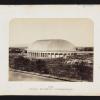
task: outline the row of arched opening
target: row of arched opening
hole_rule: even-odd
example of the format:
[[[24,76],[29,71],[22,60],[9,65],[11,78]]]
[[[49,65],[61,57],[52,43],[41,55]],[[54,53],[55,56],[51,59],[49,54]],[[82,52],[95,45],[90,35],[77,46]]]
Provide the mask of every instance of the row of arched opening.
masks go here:
[[[49,57],[54,58],[63,57],[72,55],[76,55],[76,53],[41,53],[37,52],[39,53],[35,52],[28,52],[28,56],[31,57],[36,57],[34,58],[39,57],[46,57],[51,58]]]

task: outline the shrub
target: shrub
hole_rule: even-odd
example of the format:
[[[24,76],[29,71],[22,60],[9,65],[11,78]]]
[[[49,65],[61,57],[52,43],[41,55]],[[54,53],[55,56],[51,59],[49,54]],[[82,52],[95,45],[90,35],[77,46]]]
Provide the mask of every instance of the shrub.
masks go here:
[[[28,69],[30,62],[30,60],[21,56],[19,56],[19,57],[14,59],[14,68],[17,69],[23,70]]]
[[[71,62],[73,62],[72,58],[64,59],[60,58],[56,59],[35,59],[31,60],[27,58],[21,57],[23,56],[19,56],[17,57],[10,57],[9,60],[9,64],[13,66],[10,66],[15,69],[30,71],[37,72],[43,74],[48,74],[59,77],[64,77],[78,79],[92,81],[93,79],[93,65],[89,66],[87,66],[88,64],[86,62],[78,60],[80,61],[73,63]],[[70,63],[67,62],[70,61]]]
[[[45,61],[43,60],[39,60],[41,59],[37,60],[36,61],[37,70],[41,73],[46,73],[47,74],[48,73],[48,69]]]

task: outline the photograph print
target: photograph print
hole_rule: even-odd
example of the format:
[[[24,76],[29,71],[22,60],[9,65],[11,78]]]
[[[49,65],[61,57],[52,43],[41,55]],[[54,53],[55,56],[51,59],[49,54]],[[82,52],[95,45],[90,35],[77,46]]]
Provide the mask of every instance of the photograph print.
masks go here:
[[[62,82],[93,82],[93,67],[94,61],[93,54],[94,56],[93,50],[94,52],[93,42],[93,38],[94,24],[91,19],[85,18],[15,18],[10,21],[9,26],[9,77],[9,81],[35,81]]]

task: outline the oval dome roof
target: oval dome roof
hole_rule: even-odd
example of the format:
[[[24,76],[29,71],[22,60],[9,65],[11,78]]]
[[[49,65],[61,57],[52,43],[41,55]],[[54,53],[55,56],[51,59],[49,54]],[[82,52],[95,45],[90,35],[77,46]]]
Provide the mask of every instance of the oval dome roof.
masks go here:
[[[36,51],[75,51],[75,46],[71,43],[65,40],[59,39],[48,39],[46,40],[38,40],[33,43],[29,46],[27,50]]]

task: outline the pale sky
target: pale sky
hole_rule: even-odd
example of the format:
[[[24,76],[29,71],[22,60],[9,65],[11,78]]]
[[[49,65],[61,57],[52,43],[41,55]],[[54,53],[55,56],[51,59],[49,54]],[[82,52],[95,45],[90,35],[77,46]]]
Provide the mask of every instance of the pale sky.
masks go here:
[[[94,30],[93,23],[90,19],[82,18],[71,18],[73,19],[65,18],[36,18],[38,19],[32,18],[16,18],[18,19],[13,19],[10,23],[10,38],[9,40],[10,46],[14,46],[18,45],[27,44],[33,43],[34,41],[42,39],[63,39],[69,41],[75,45],[76,46],[93,46],[93,32]]]

